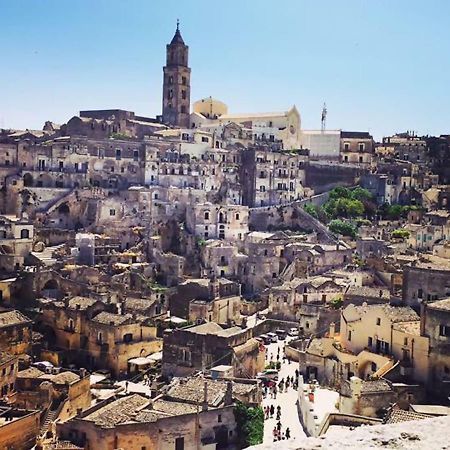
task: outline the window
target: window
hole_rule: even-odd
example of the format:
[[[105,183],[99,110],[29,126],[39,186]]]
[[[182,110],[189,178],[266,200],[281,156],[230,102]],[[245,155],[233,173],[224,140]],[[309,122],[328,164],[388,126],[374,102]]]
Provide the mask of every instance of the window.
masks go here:
[[[185,100],[186,98],[186,91],[184,90],[182,90],[182,99]]]
[[[205,211],[204,214],[204,218],[205,220],[209,220],[210,218],[209,211]]]
[[[29,239],[30,235],[30,233],[28,229],[22,229],[21,232],[20,237],[21,235],[21,239]]]
[[[139,152],[138,150],[134,150],[133,153],[133,159],[134,161],[138,161],[139,157]]]
[[[173,80],[174,82],[173,77],[174,76],[169,76],[168,82],[169,84],[173,84]]]
[[[421,299],[423,298],[423,289],[418,289],[417,297]]]
[[[371,348],[373,343],[373,341],[372,337],[368,337],[368,347]]]
[[[450,337],[450,327],[449,325],[445,325],[441,324],[440,326],[439,324],[439,336],[448,337]]]
[[[116,149],[116,160],[121,160],[121,151],[120,149]]]
[[[406,336],[404,339],[404,344],[405,346],[408,345],[408,339]]]
[[[377,326],[381,325],[381,318],[377,318],[376,321],[376,325],[379,325]]]
[[[202,136],[202,142],[208,143],[209,141],[208,137]]]
[[[169,99],[172,99],[173,97],[173,90],[171,89],[169,89],[168,96]]]
[[[184,75],[182,78],[182,84],[185,85],[187,84],[187,79]]]
[[[345,144],[344,142],[344,150],[347,150],[347,152],[350,148],[350,143],[346,142]]]
[[[235,219],[238,220],[240,220],[240,216],[239,213],[236,213],[235,215]]]
[[[377,370],[377,364],[374,362],[371,363],[371,368],[372,372],[376,372]]]
[[[365,144],[363,143],[359,143],[358,146],[359,151],[361,152],[365,150]]]
[[[110,216],[115,216],[116,214],[116,210],[114,209],[110,209]]]
[[[184,437],[179,437],[175,439],[175,450],[184,450]]]
[[[218,422],[221,423],[222,421],[222,417],[220,413],[218,416]]]
[[[186,113],[186,107],[187,106],[183,105],[181,107],[181,113]]]
[[[348,341],[351,341],[352,333],[350,330],[348,333]]]

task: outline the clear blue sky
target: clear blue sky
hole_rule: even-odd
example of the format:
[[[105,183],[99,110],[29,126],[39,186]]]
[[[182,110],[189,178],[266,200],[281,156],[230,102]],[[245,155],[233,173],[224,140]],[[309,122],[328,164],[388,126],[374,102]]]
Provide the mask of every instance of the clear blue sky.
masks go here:
[[[45,120],[63,123],[82,109],[122,108],[153,117],[161,111],[162,66],[165,60],[165,46],[172,37],[178,16],[184,41],[190,46],[190,65],[192,69],[192,101],[210,95],[227,103],[231,112],[258,112],[284,110],[295,103],[301,112],[304,129],[319,128],[322,103],[328,103],[328,129],[370,130],[376,137],[408,129],[431,134],[450,133],[450,0],[229,0],[223,1],[201,0],[0,0],[0,127],[25,128],[41,128]]]

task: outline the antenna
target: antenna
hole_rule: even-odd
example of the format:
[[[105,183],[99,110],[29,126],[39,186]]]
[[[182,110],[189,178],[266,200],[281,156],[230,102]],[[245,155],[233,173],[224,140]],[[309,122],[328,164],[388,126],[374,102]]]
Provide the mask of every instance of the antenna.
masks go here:
[[[325,131],[326,127],[326,123],[327,111],[326,103],[324,103],[323,106],[321,117],[321,130],[322,132]]]

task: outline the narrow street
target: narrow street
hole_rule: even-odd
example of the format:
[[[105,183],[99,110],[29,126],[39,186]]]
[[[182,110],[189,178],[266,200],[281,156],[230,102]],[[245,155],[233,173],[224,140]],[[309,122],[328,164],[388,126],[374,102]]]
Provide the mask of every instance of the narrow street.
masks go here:
[[[290,428],[291,442],[306,436],[304,432],[298,416],[297,405],[298,391],[293,389],[291,384],[287,392],[277,393],[277,399],[271,399],[269,393],[263,401],[263,408],[267,406],[273,405],[275,409],[275,413],[273,417],[265,420],[264,429],[264,444],[273,443],[273,430],[277,423],[276,416],[277,405],[281,407],[281,419],[280,421],[282,425],[281,432],[285,434],[286,428]],[[273,361],[276,361],[277,351],[280,347],[280,354],[281,368],[278,377],[278,382],[282,377],[285,381],[287,376],[295,376],[295,371],[298,366],[298,362],[292,362],[289,364],[287,360],[283,365],[282,361],[283,349],[284,344],[290,340],[289,337],[284,341],[280,341],[266,346],[267,350],[267,364],[270,360],[270,356],[273,355]]]

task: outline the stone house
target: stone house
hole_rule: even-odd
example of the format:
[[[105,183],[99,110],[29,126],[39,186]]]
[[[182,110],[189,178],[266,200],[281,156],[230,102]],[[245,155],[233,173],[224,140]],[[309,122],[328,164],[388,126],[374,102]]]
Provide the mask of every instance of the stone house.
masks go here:
[[[363,380],[354,376],[348,380],[344,380],[341,386],[339,400],[339,412],[345,414],[354,414],[369,417],[383,417],[388,407],[396,401],[397,397],[392,385],[388,381],[383,379],[375,380]]]
[[[186,227],[189,232],[201,239],[224,239],[232,241],[242,241],[248,231],[248,207],[239,205],[215,205],[211,203],[188,205],[186,213]]]
[[[4,351],[17,356],[31,355],[32,346],[32,321],[17,310],[0,312],[0,351]]]
[[[5,449],[29,449],[34,447],[40,427],[40,416],[41,414],[39,410],[23,409],[14,408],[8,405],[0,405],[0,409],[2,418],[0,422],[0,448]]]
[[[450,265],[446,259],[427,255],[427,259],[423,259],[414,261],[410,264],[404,266],[403,271],[403,287],[402,291],[403,295],[402,299],[405,304],[419,310],[420,304],[424,301],[435,300],[450,295]]]
[[[22,407],[29,407],[44,410],[50,407],[54,410],[58,410],[61,416],[68,417],[76,416],[78,410],[84,410],[91,406],[90,376],[88,372],[83,369],[80,370],[80,375],[70,371],[65,371],[55,374],[51,374],[45,373],[35,367],[31,367],[17,373],[17,377],[15,385],[16,393],[14,397],[15,404]]]
[[[239,324],[241,320],[240,314],[241,308],[241,295],[215,298],[211,300],[199,300],[195,299],[190,302],[189,307],[189,322],[195,323],[212,322],[224,325],[235,324]]]
[[[222,278],[209,279],[205,278],[201,278],[197,279],[191,278],[179,284],[176,288],[176,292],[170,296],[169,307],[171,314],[185,318],[189,317],[191,301],[197,301],[209,303],[217,299],[228,299],[236,297],[240,297],[240,286],[238,283]]]
[[[237,279],[247,259],[246,255],[239,252],[238,246],[232,243],[214,240],[209,240],[201,248],[201,254],[202,270],[205,276],[210,277],[214,276],[235,279]]]
[[[281,285],[272,287],[269,292],[269,316],[278,319],[295,321],[299,319],[301,307],[306,304],[320,304],[324,305],[333,300],[341,299],[347,287],[347,281],[333,277],[319,276],[314,276],[304,279],[296,278]],[[308,330],[310,326],[305,327]]]
[[[429,338],[429,373],[428,386],[430,390],[441,397],[444,395],[448,395],[450,391],[450,298],[434,301],[425,301],[422,303],[421,316],[421,335]]]
[[[340,158],[340,162],[343,163],[362,164],[367,165],[371,164],[375,149],[373,137],[367,132],[363,132],[341,131]]]
[[[150,319],[136,315],[115,313],[115,306],[91,298],[76,297],[63,301],[57,301],[41,300],[42,313],[38,321],[41,329],[45,334],[48,342],[56,350],[63,350],[62,358],[64,363],[75,361],[86,367],[108,369],[116,376],[127,373],[129,359],[141,356],[146,356],[161,349],[162,342],[156,336],[156,326],[152,324]]]
[[[2,351],[0,354],[0,398],[5,398],[3,397],[10,396],[14,391],[14,385],[16,378],[18,370],[18,357],[10,354],[6,352]]]
[[[342,312],[340,330],[341,337],[340,341],[343,348],[357,354],[365,349],[377,354],[392,355],[404,368],[404,374],[409,378],[426,383],[428,375],[428,354],[429,342],[427,337],[420,336],[420,318],[411,307],[392,306],[387,304],[365,304],[358,306],[350,304]],[[375,371],[381,368],[374,366]]]
[[[13,272],[22,268],[26,258],[32,250],[34,234],[34,226],[30,221],[16,217],[0,216],[0,246],[2,250],[0,257],[0,269],[7,272]]]
[[[188,376],[199,370],[204,370],[213,366],[217,363],[234,366],[234,377],[253,377],[264,368],[265,360],[265,354],[258,341],[252,338],[252,330],[233,327],[225,329],[213,322],[208,322],[204,324],[175,330],[164,335],[162,376]]]
[[[68,440],[86,449],[111,450],[118,448],[125,448],[129,450],[156,449],[166,449],[170,448],[192,450],[200,447],[207,448],[228,448],[234,444],[237,438],[235,421],[231,399],[220,406],[210,404],[207,385],[202,396],[202,389],[199,393],[203,400],[189,401],[177,401],[162,397],[151,400],[137,394],[120,397],[112,397],[94,406],[73,419],[57,425],[58,438]]]

